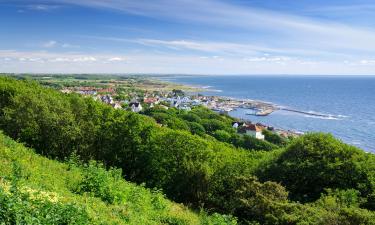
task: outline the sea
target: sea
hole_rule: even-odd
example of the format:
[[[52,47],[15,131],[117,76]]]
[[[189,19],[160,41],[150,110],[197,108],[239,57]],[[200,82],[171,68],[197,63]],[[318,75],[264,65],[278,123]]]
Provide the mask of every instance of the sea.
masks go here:
[[[272,103],[281,107],[317,114],[322,116],[308,115],[301,113],[279,110],[267,116],[262,116],[246,115],[248,109],[238,109],[230,112],[229,115],[239,118],[261,123],[281,129],[303,132],[323,132],[332,134],[346,143],[359,147],[366,151],[375,153],[375,76],[315,76],[259,75],[253,75],[249,76],[241,75],[210,76],[198,75],[171,75],[158,78],[162,80],[193,86],[200,87],[204,89],[200,94],[222,96],[240,99],[250,99],[263,101]]]

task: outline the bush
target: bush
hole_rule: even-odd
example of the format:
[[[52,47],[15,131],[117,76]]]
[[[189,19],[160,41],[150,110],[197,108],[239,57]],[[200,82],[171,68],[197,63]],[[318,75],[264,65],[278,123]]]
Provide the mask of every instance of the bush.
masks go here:
[[[203,126],[198,123],[194,122],[188,122],[187,124],[189,127],[190,131],[192,134],[196,134],[202,136],[206,133],[206,132]]]
[[[270,151],[278,148],[279,147],[266,141],[260,140],[252,136],[247,135],[243,135],[243,146],[239,146],[246,149],[257,150]]]
[[[81,182],[77,186],[74,191],[79,194],[89,193],[95,197],[97,197],[110,204],[122,202],[123,201],[123,197],[120,192],[117,191],[118,187],[117,185],[122,178],[121,170],[116,169],[112,169],[108,171],[104,168],[102,164],[98,164],[98,163],[94,161],[90,161],[90,162],[82,167],[82,174],[83,176]]]
[[[280,146],[285,146],[287,144],[288,140],[284,138],[277,134],[267,130],[263,130],[262,134],[265,136],[265,140],[273,144]]]
[[[362,196],[367,196],[374,192],[374,181],[370,178],[375,174],[373,170],[368,171],[366,168],[375,163],[374,157],[352,146],[347,145],[336,139],[331,135],[318,133],[316,134],[308,134],[293,141],[280,156],[270,163],[264,174],[260,173],[261,180],[273,180],[282,184],[291,192],[292,199],[298,200],[303,202],[317,200],[326,188],[335,189],[356,189],[360,191]]]
[[[218,140],[224,142],[228,142],[228,143],[230,142],[231,134],[230,134],[227,132],[223,130],[216,130],[215,132],[214,130],[213,136]]]
[[[83,225],[92,223],[84,209],[72,204],[65,204],[50,202],[49,200],[37,198],[27,193],[16,192],[14,193],[7,193],[4,189],[0,187],[0,223],[3,224],[54,224],[81,224]]]

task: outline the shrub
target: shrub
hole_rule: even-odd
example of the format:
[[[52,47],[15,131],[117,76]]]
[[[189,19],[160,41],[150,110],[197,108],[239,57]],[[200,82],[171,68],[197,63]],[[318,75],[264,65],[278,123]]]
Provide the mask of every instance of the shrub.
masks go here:
[[[89,193],[95,197],[97,197],[108,203],[115,203],[122,202],[123,197],[120,193],[115,191],[118,189],[117,183],[122,179],[121,170],[117,169],[110,169],[108,172],[103,166],[103,165],[98,163],[94,161],[90,161],[90,162],[82,167],[82,173],[83,177],[81,182],[77,186],[74,191],[79,194]]]
[[[334,189],[356,189],[360,191],[362,196],[366,196],[373,192],[374,187],[371,183],[371,177],[374,172],[373,170],[369,171],[367,169],[375,160],[369,160],[368,157],[373,158],[362,151],[352,146],[347,145],[336,139],[331,135],[318,133],[316,134],[308,134],[293,141],[280,156],[270,163],[264,174],[260,173],[260,177],[264,180],[270,179],[282,183],[290,192],[293,199],[305,202],[318,199],[325,189],[329,188]]]

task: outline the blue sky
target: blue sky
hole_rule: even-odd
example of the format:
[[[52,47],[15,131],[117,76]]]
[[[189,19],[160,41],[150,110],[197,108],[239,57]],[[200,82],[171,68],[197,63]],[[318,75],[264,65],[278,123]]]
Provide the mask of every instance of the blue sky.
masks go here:
[[[147,0],[105,0],[45,0],[41,1],[25,0],[0,0],[0,72],[69,73],[172,73],[195,74],[359,74],[375,74],[375,2],[371,0],[238,0]]]

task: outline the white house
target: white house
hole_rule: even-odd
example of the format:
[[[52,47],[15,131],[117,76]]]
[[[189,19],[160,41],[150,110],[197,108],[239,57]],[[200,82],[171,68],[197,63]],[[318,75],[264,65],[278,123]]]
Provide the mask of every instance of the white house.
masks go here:
[[[191,108],[189,106],[185,105],[178,105],[178,107],[177,108],[181,110],[190,111],[191,111]]]
[[[262,130],[263,130],[261,127],[254,124],[248,124],[243,128],[245,132],[245,134],[249,135],[261,140],[264,140],[265,136],[262,134]]]
[[[129,104],[129,108],[130,107],[132,112],[136,112],[137,113],[139,112],[143,109],[140,103],[138,102],[133,102]]]
[[[121,109],[122,107],[119,103],[115,103],[111,105],[113,106],[112,107],[116,109]]]

